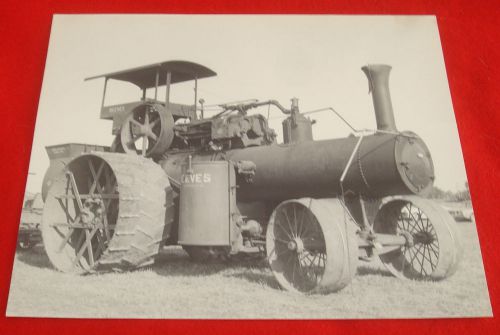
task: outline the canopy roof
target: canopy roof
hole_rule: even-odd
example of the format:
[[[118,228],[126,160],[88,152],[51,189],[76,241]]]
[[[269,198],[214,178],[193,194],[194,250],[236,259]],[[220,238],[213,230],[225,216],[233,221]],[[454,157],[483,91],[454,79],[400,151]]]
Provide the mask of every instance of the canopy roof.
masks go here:
[[[215,76],[217,73],[206,67],[196,63],[185,61],[175,60],[173,61],[167,61],[139,67],[100,75],[87,78],[84,80],[90,80],[100,78],[105,78],[126,81],[134,84],[143,89],[155,87],[157,70],[159,69],[159,78],[158,85],[161,86],[166,84],[166,76],[167,72],[171,72],[171,84],[197,79]]]

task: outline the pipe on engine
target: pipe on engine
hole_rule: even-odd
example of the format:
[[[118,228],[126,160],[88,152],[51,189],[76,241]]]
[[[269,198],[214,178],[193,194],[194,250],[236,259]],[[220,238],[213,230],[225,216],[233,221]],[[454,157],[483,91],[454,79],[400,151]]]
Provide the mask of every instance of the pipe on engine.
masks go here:
[[[397,130],[395,122],[389,87],[389,75],[392,68],[391,66],[382,64],[377,64],[373,65],[368,65],[361,68],[368,78],[369,84],[369,90],[372,94],[373,103],[376,117],[377,129],[383,131],[391,131],[396,132]]]

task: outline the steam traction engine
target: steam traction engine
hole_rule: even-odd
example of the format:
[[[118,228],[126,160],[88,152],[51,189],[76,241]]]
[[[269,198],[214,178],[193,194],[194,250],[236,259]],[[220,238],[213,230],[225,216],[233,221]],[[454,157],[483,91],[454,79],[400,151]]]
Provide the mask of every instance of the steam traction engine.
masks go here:
[[[274,275],[284,289],[302,292],[332,292],[345,287],[355,274],[358,260],[369,261],[379,257],[392,274],[402,278],[441,280],[454,273],[462,253],[453,218],[435,203],[420,197],[433,187],[434,173],[431,156],[424,142],[413,132],[401,132],[396,129],[388,87],[389,66],[377,64],[362,68],[368,78],[376,113],[377,131],[354,131],[349,137],[317,141],[312,140],[311,121],[299,112],[297,99],[293,99],[290,110],[273,100],[261,102],[253,101],[220,105],[220,113],[206,118],[204,106],[197,106],[198,79],[214,76],[214,72],[204,66],[184,61],[169,61],[97,77],[105,79],[104,95],[109,79],[129,82],[140,88],[143,97],[132,103],[106,106],[104,97],[100,118],[112,120],[115,140],[110,148],[76,144],[69,144],[47,147],[51,163],[44,180],[43,240],[51,262],[59,271],[77,273],[131,269],[150,264],[163,246],[180,244],[194,260],[230,257],[237,254],[265,252]],[[261,106],[275,106],[287,116],[283,123],[283,144],[277,144],[275,132],[269,128],[267,118],[259,114],[250,115],[247,111]],[[195,94],[193,105],[177,104],[169,100],[172,84],[194,80]],[[165,86],[165,99],[158,98],[159,86]],[[154,93],[154,98],[147,98],[147,92]]]

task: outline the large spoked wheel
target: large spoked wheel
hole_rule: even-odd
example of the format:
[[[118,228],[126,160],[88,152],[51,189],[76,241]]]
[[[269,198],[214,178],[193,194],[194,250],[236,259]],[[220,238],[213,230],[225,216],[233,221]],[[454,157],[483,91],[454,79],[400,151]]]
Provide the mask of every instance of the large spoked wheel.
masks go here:
[[[307,198],[295,200],[289,200],[278,205],[271,216],[266,235],[266,246],[269,263],[272,270],[280,285],[286,290],[304,293],[325,293],[337,291],[349,284],[356,272],[358,250],[354,220],[338,199],[322,199],[318,200]]]
[[[118,210],[118,199],[117,182],[114,174],[109,165],[103,160],[95,156],[88,156],[88,158],[74,161],[67,168],[63,178],[54,183],[50,191],[44,210],[42,230],[45,248],[50,259],[55,267],[64,272],[82,273],[92,271],[107,248],[114,233]]]
[[[144,104],[137,107],[128,115],[123,124],[120,135],[121,143],[123,150],[127,153],[140,154],[146,157],[152,157],[163,154],[168,148],[172,142],[174,137],[173,127],[174,123],[172,115],[166,111],[164,107],[158,104]]]
[[[41,224],[43,242],[51,263],[60,271],[77,274],[100,271],[127,270],[151,264],[170,234],[175,215],[175,205],[173,199],[173,193],[166,175],[159,165],[148,159],[136,156],[113,153],[94,152],[76,157],[54,178],[46,198]]]
[[[437,204],[416,196],[393,197],[383,203],[375,220],[374,229],[376,233],[403,235],[406,239],[406,244],[400,248],[379,256],[383,263],[390,272],[397,277],[421,280],[440,280],[448,277],[456,272],[462,253],[462,248],[455,221],[450,214]]]

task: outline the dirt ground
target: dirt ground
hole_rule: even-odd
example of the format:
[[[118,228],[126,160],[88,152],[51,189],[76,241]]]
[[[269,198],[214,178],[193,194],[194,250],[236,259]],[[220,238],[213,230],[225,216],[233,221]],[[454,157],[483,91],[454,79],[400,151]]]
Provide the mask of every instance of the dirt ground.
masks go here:
[[[475,225],[470,222],[460,222],[459,227],[464,243],[464,256],[457,274],[446,280],[439,282],[422,282],[395,279],[378,263],[360,263],[357,274],[350,286],[339,292],[327,295],[303,296],[282,291],[264,261],[247,261],[243,263],[215,264],[197,264],[190,262],[187,255],[179,248],[166,249],[161,256],[160,262],[152,267],[130,273],[113,273],[97,275],[76,276],[59,273],[52,268],[41,246],[29,251],[16,254],[7,312],[7,316],[66,317],[89,318],[293,318],[299,319],[320,318],[404,318],[475,317],[492,315]]]

